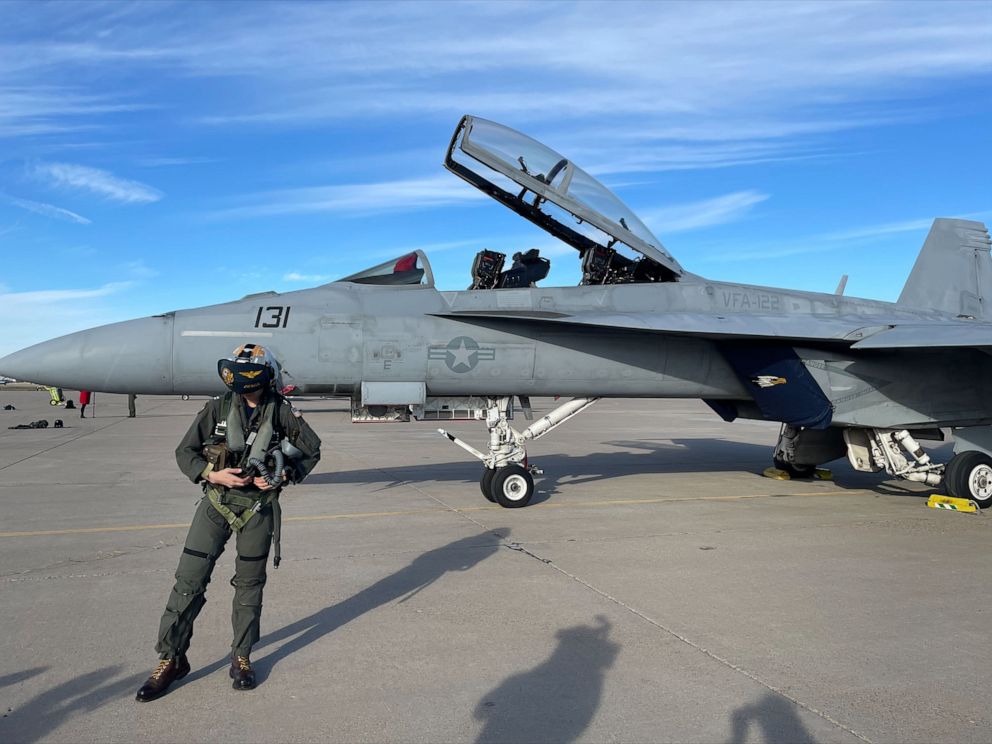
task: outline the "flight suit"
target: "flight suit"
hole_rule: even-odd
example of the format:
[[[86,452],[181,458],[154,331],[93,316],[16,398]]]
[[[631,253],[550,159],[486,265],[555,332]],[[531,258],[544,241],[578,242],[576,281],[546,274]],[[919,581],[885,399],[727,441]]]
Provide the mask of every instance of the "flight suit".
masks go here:
[[[226,501],[262,500],[266,504],[237,531],[235,573],[231,583],[235,590],[232,615],[233,636],[232,654],[246,657],[259,638],[263,588],[267,577],[266,568],[274,527],[272,500],[278,496],[279,488],[263,492],[251,485],[236,490],[210,485],[203,477],[208,464],[203,452],[204,445],[216,442],[215,428],[224,414],[225,398],[215,398],[205,405],[176,450],[177,464],[192,482],[203,484],[205,493],[195,512],[175,575],[176,581],[161,620],[156,650],[162,659],[177,658],[187,652],[193,632],[193,623],[205,603],[205,591],[215,564],[233,530],[227,519],[217,509],[206,494],[208,487],[219,491],[227,509],[239,516],[251,507]],[[245,436],[261,414],[270,395],[275,397],[273,424],[279,438],[285,436],[304,453],[300,460],[286,462],[290,482],[299,482],[310,472],[319,460],[320,439],[287,400],[268,390],[255,409],[242,408],[251,415],[241,415]],[[229,406],[244,406],[240,396],[232,395]]]

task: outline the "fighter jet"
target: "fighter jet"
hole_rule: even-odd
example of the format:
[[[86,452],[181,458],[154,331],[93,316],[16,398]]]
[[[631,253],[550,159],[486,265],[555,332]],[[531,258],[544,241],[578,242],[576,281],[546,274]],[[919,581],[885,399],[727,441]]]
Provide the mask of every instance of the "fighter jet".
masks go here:
[[[543,287],[550,263],[535,250],[518,252],[508,268],[505,254],[485,249],[476,254],[467,291],[438,291],[426,256],[419,250],[332,283],[300,291],[249,295],[241,300],[102,326],[38,344],[0,359],[0,374],[66,388],[137,394],[217,394],[223,390],[214,365],[239,343],[258,342],[273,351],[282,364],[285,385],[301,394],[350,396],[353,421],[474,419],[488,429],[488,443],[479,449],[440,429],[441,433],[483,462],[480,484],[484,497],[505,507],[523,507],[533,498],[536,467],[527,460],[527,445],[603,397],[700,398],[727,422],[743,417],[782,423],[772,460],[793,477],[811,476],[817,466],[847,455],[853,467],[929,484],[986,506],[992,504],[992,270],[989,233],[981,222],[937,218],[896,303],[713,281],[686,271],[622,201],[569,159],[521,133],[491,121],[466,115],[459,123],[444,158],[447,169],[576,250],[583,274],[579,286]],[[575,396],[521,430],[512,425],[515,409],[528,413],[530,396]],[[918,440],[942,440],[946,429],[954,430],[954,456],[946,466],[930,459]]]

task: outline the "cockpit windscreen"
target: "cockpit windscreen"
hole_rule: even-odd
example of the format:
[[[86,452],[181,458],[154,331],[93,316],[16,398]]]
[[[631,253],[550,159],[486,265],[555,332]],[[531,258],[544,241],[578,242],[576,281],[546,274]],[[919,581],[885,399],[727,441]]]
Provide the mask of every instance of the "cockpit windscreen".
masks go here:
[[[584,263],[595,264],[606,255],[611,269],[597,278],[584,272],[584,283],[609,283],[631,281],[676,281],[683,273],[681,266],[664,248],[660,241],[620,199],[592,176],[558,153],[524,134],[487,120],[466,116],[462,120],[452,140],[445,163],[447,168],[555,236],[579,250]],[[642,255],[641,260],[632,260],[617,253],[614,246],[622,243]]]

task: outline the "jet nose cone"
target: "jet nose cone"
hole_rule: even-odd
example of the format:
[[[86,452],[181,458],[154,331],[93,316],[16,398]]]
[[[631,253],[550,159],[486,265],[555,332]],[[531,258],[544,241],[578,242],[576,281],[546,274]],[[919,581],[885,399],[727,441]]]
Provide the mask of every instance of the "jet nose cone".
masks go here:
[[[173,317],[168,315],[121,322],[71,334],[29,347],[0,359],[0,375],[51,386],[106,392],[159,394],[172,392]]]

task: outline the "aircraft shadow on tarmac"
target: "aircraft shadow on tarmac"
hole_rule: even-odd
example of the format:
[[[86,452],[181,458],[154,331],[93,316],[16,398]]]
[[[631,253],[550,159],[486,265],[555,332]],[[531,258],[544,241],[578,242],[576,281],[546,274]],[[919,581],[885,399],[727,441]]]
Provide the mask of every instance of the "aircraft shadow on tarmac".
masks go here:
[[[451,572],[470,570],[482,561],[496,553],[510,533],[509,529],[499,528],[461,539],[422,554],[405,567],[346,599],[263,636],[253,649],[253,665],[258,683],[262,683],[278,661],[322,638],[337,629],[379,607],[395,601],[403,602]],[[230,659],[226,657],[189,674],[183,685],[208,675],[228,665]],[[259,652],[282,641],[287,641],[263,657]]]
[[[146,677],[144,673],[118,679],[113,679],[123,667],[109,666],[75,677],[41,693],[0,720],[0,740],[29,744],[43,739],[73,716],[83,713],[89,713],[122,696],[132,695]],[[0,678],[0,687],[15,683],[44,672],[47,668],[37,668]]]
[[[797,713],[797,705],[783,696],[768,692],[756,703],[738,708],[731,715],[731,735],[730,744],[744,744],[748,739],[748,734],[753,724],[760,729],[762,740],[767,744],[815,744],[815,740],[810,732],[803,725]]]
[[[475,708],[474,718],[485,723],[476,740],[477,744],[493,742],[572,742],[578,739],[593,719],[600,705],[607,670],[612,666],[622,646],[609,639],[611,624],[602,616],[597,616],[597,625],[579,625],[559,630],[556,635],[558,643],[550,657],[531,670],[512,675],[483,697]]]
[[[659,440],[614,441],[603,443],[621,449],[617,451],[591,453],[578,456],[558,453],[549,453],[534,457],[532,461],[544,470],[544,475],[536,478],[536,492],[531,504],[540,503],[566,490],[570,486],[638,474],[660,474],[739,472],[757,475],[771,465],[772,447],[723,439],[701,438],[678,438]],[[409,482],[439,481],[472,483],[478,480],[482,467],[470,461],[451,462],[356,469],[313,474],[306,480],[308,484],[366,484],[386,483],[385,488],[394,488]],[[921,496],[918,492],[900,485],[886,484],[880,480],[887,476],[854,471],[844,459],[828,464],[843,487],[873,490],[889,495]]]

